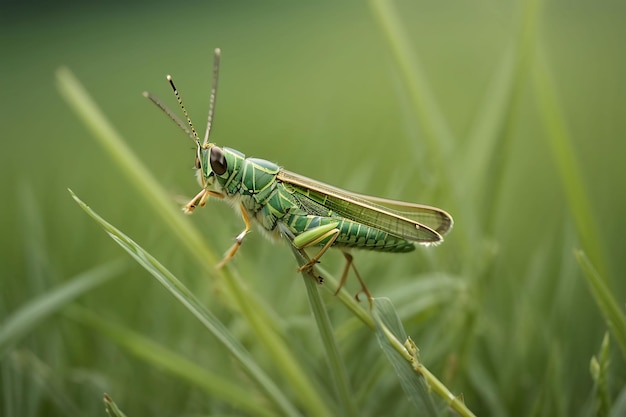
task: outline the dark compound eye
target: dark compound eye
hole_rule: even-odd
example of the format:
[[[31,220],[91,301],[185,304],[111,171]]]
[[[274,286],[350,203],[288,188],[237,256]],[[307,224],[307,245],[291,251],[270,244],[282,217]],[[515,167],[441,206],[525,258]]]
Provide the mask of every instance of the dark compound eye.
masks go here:
[[[210,149],[210,165],[213,172],[217,175],[221,175],[225,173],[227,169],[227,163],[224,155],[221,149],[215,146]]]

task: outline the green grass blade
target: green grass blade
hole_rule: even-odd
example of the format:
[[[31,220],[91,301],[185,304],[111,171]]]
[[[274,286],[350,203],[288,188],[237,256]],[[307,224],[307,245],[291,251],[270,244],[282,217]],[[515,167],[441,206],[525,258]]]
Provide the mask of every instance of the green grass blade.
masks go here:
[[[353,393],[349,383],[349,380],[344,362],[341,357],[333,329],[327,312],[319,293],[318,284],[315,282],[316,278],[313,274],[303,271],[302,275],[306,289],[311,309],[315,319],[326,354],[329,368],[334,384],[337,395],[340,401],[342,411],[341,415],[350,416],[354,416],[358,415]],[[299,265],[302,266],[306,264],[307,260],[300,251],[290,242],[290,246]],[[325,279],[328,275],[324,275]]]
[[[104,394],[103,400],[105,405],[105,409],[107,413],[110,417],[126,417],[126,416],[119,408],[108,394]]]
[[[179,210],[173,206],[170,199],[149,172],[127,146],[96,105],[79,82],[68,69],[60,69],[57,73],[59,87],[65,99],[92,131],[101,144],[110,154],[147,202],[147,206],[155,209],[182,244],[210,277],[220,279],[224,289],[228,293],[240,312],[274,360],[277,369],[284,374],[310,415],[323,416],[328,414],[316,391],[310,382],[308,376],[273,326],[273,322],[265,304],[258,299],[256,294],[247,290],[240,277],[228,266],[217,270],[214,266],[219,258],[208,246],[198,231],[192,227]]]
[[[0,326],[0,359],[4,356],[19,340],[33,330],[43,321],[80,296],[107,282],[121,273],[124,267],[123,262],[117,261],[102,265],[82,273],[63,284],[29,301],[19,309],[6,318]]]
[[[142,248],[129,238],[103,219],[76,196],[72,192],[72,196],[82,209],[101,225],[110,236],[117,243],[125,250],[143,267],[152,275],[195,317],[227,348],[275,405],[287,415],[301,415],[285,396],[282,391],[261,369],[247,351],[228,330],[173,274]],[[315,415],[322,415],[327,410],[320,411],[318,406]]]
[[[421,413],[430,416],[443,415],[437,408],[431,394],[431,390],[444,400],[448,405],[460,415],[469,417],[474,415],[465,405],[462,400],[452,394],[419,360],[417,347],[407,335],[393,306],[388,299],[375,298],[373,314],[376,325],[376,332],[380,345],[393,366],[400,380],[402,386],[411,401]]]
[[[71,319],[91,327],[110,338],[129,352],[154,366],[204,390],[207,394],[230,404],[237,409],[244,411],[249,415],[270,417],[275,414],[259,406],[258,399],[248,391],[236,385],[220,376],[200,368],[196,363],[170,350],[158,343],[132,331],[104,320],[98,315],[86,309],[77,307],[69,307],[65,312]]]
[[[355,300],[354,296],[347,291],[343,286],[336,295],[336,296],[343,305],[362,323],[371,329],[375,329],[375,325],[369,313]],[[323,288],[329,292],[334,294],[334,293],[339,286],[339,281],[325,269],[318,264],[316,268],[324,278],[324,284]]]
[[[375,330],[381,347],[395,368],[401,384],[414,405],[421,411],[427,410],[428,415],[442,415],[437,410],[431,394],[431,389],[456,411],[463,416],[474,416],[460,399],[456,397],[426,368],[419,362],[416,349],[413,353],[399,340],[407,340],[411,346],[416,347],[411,340],[407,337],[397,313],[389,300],[376,298],[372,300],[374,308],[372,316],[367,315],[368,320],[361,320],[369,327]],[[334,376],[337,383],[345,383],[345,378],[341,373],[343,366],[336,351],[336,344],[331,327],[321,301],[314,276],[302,273],[304,278],[314,314],[318,323],[322,339],[329,339],[324,341],[332,372],[338,372]],[[338,295],[341,299],[342,291],[349,299],[343,302],[351,310],[356,309],[364,311],[343,288]],[[305,256],[291,244],[290,246],[300,266],[304,265],[306,261]],[[324,270],[323,275],[325,282],[330,280],[331,286],[325,285],[329,291],[337,286],[337,281]]]
[[[626,357],[626,318],[623,311],[618,302],[613,296],[605,280],[601,276],[587,257],[584,251],[576,250],[575,255],[578,262],[590,287],[593,296],[604,318],[606,324],[619,346],[624,357]]]

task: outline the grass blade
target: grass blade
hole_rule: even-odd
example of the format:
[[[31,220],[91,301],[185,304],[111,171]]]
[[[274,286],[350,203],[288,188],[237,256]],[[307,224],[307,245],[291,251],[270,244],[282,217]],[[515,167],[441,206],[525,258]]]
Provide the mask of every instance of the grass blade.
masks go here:
[[[397,313],[389,300],[377,298],[372,300],[373,305],[372,316],[368,315],[368,320],[362,320],[366,324],[372,323],[374,327],[368,326],[376,331],[380,345],[394,367],[399,378],[400,382],[411,401],[421,412],[426,411],[427,415],[437,416],[441,414],[436,407],[431,394],[431,389],[442,398],[453,409],[463,416],[469,417],[474,415],[460,399],[456,397],[426,368],[419,361],[417,354],[417,349],[411,339],[407,337]],[[338,390],[348,388],[343,375],[343,364],[340,360],[331,328],[325,311],[322,305],[314,275],[303,273],[304,278],[314,314],[331,363],[331,372],[336,372],[335,378],[336,384],[346,384],[345,387],[338,385]],[[300,266],[307,262],[306,255],[292,245],[290,246]],[[352,310],[353,308],[365,311],[354,300],[350,295],[351,302],[344,301],[345,305]],[[336,279],[324,272],[324,279],[332,282],[331,288],[336,288]],[[349,294],[342,288],[338,295],[341,299],[342,293]],[[408,341],[403,345],[399,340]],[[288,235],[283,234],[286,239],[290,240]]]
[[[259,367],[247,351],[219,320],[203,305],[197,299],[173,274],[142,248],[129,238],[103,219],[76,196],[72,192],[72,196],[82,209],[101,225],[113,240],[131,255],[135,260],[151,274],[195,317],[224,345],[266,394],[271,401],[286,415],[301,415],[285,396],[282,391]]]
[[[224,289],[235,303],[237,308],[272,357],[277,368],[291,384],[310,415],[326,416],[328,413],[305,372],[276,330],[266,305],[260,301],[255,293],[248,291],[240,277],[228,266],[217,270],[214,266],[219,258],[202,237],[173,205],[170,199],[150,173],[126,145],[79,82],[68,69],[63,68],[56,73],[62,95],[90,129],[102,145],[118,164],[141,195],[149,202],[147,206],[155,209],[182,244],[210,277],[220,280]]]
[[[335,388],[342,407],[342,415],[350,416],[354,416],[358,415],[353,393],[350,387],[345,365],[340,355],[333,329],[326,309],[323,304],[316,281],[317,278],[312,274],[302,270],[302,275],[307,292],[312,313],[313,313],[327,357],[329,369],[333,379]],[[306,264],[307,260],[302,252],[294,246],[288,236],[284,238],[289,241],[290,246],[299,265],[302,266]]]

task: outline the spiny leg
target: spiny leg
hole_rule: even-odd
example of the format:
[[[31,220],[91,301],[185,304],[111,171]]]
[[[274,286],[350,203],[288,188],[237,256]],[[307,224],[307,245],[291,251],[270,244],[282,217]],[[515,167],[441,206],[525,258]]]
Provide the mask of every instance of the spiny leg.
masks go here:
[[[251,225],[250,220],[244,207],[241,203],[240,206],[243,220],[245,224],[245,228],[236,238],[235,244],[230,248],[224,258],[217,265],[217,269],[222,267],[233,258],[239,249],[245,236],[251,231]]]
[[[311,229],[303,233],[292,240],[293,244],[308,261],[298,269],[298,273],[306,269],[313,274],[315,264],[319,262],[319,260],[325,253],[335,242],[339,235],[341,229],[335,228],[339,223],[331,223]],[[340,282],[334,294],[337,295],[345,283],[351,266],[361,286],[361,290],[355,295],[355,299],[359,302],[359,294],[364,293],[367,297],[370,305],[370,309],[373,308],[372,301],[373,297],[359,273],[354,264],[352,255],[344,250],[341,251],[347,261],[341,276]],[[318,253],[310,259],[303,249],[311,246],[315,246],[329,237],[329,239]]]
[[[370,309],[373,307],[372,302],[373,297],[359,273],[355,266],[353,262],[353,257],[349,252],[341,251],[346,260],[346,264],[342,273],[341,279],[339,284],[334,294],[337,295],[345,283],[347,279],[348,273],[351,266],[354,271],[357,278],[361,286],[361,290],[355,294],[355,299],[359,302],[359,294],[361,293],[365,294],[370,304]]]
[[[207,199],[211,196],[223,199],[224,197],[222,194],[212,191],[206,189],[202,189],[195,197],[184,206],[183,211],[188,214],[191,214],[197,206],[203,207],[206,203]]]

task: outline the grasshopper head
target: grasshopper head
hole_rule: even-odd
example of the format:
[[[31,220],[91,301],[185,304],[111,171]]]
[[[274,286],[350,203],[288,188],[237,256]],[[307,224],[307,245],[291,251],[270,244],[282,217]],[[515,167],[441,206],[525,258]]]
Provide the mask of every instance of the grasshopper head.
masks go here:
[[[207,143],[203,144],[198,144],[195,162],[195,166],[197,170],[199,183],[203,188],[221,193],[230,194],[227,190],[227,183],[231,182],[238,172],[242,170],[245,163],[245,155],[235,149],[224,147],[220,147],[212,143]]]

